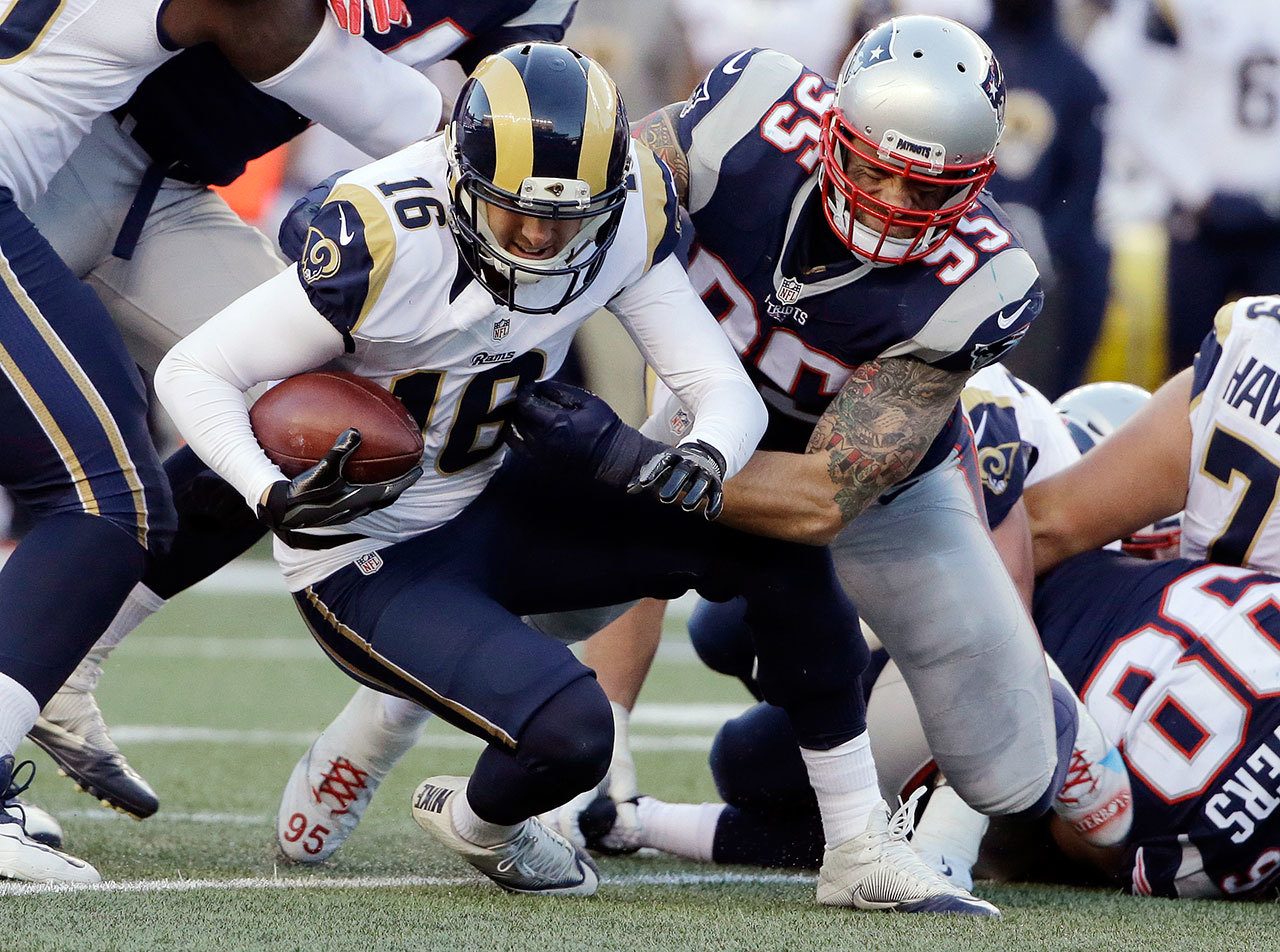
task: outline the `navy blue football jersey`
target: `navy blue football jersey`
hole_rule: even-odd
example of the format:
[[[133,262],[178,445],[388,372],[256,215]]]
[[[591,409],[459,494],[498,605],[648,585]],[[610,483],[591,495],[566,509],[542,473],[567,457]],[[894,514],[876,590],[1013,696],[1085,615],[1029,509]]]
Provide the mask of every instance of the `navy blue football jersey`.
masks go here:
[[[1132,780],[1135,819],[1128,843],[1130,887],[1134,893],[1170,897],[1257,896],[1280,881],[1280,577],[1241,568],[1183,559],[1152,563],[1110,552],[1090,552],[1072,559],[1043,579],[1035,591],[1034,617],[1046,646],[1111,741],[1119,746]]]
[[[242,78],[210,43],[182,52],[151,74],[117,115],[128,116],[130,132],[154,160],[167,168],[171,177],[197,183],[224,185],[239,177],[248,162],[291,140],[309,125],[309,120]],[[392,25],[387,34],[377,34],[367,23],[364,38],[382,51],[420,69],[446,58],[455,60],[469,73],[484,56],[517,42],[532,40],[560,42],[576,8],[576,0],[404,0],[412,20],[408,26]]]
[[[762,448],[802,452],[819,416],[859,365],[878,358],[910,356],[951,371],[976,370],[1000,358],[1016,344],[1041,308],[1043,298],[1035,265],[995,203],[986,194],[943,245],[921,263],[884,267],[865,263],[837,244],[821,208],[818,181],[820,117],[835,100],[832,84],[794,59],[772,50],[754,49],[732,55],[712,70],[681,108],[676,130],[689,162],[688,209],[697,233],[688,264],[691,280],[736,347],[770,409],[771,423]],[[941,461],[962,438],[963,424],[958,407],[917,470],[921,472]]]

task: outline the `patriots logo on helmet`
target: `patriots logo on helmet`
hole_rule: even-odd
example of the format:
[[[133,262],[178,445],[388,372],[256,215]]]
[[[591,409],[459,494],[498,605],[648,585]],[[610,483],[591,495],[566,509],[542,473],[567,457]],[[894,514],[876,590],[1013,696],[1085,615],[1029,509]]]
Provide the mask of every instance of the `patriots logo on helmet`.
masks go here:
[[[895,58],[892,48],[892,41],[894,32],[891,20],[884,23],[863,38],[847,59],[843,73],[839,79],[842,84],[848,81],[851,77],[865,68],[891,61]]]
[[[989,60],[989,67],[987,75],[983,81],[982,88],[987,97],[998,116],[1003,116],[1006,98],[1006,86],[1001,67],[995,57],[991,56]]]

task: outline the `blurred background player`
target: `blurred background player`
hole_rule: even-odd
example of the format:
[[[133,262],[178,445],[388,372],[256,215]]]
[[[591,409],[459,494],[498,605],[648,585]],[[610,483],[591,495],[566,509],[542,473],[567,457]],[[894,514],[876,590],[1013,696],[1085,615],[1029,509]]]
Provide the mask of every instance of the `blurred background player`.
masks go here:
[[[1280,150],[1280,21],[1270,0],[1241,0],[1226,5],[1208,0],[1121,0],[1097,39],[1091,60],[1103,75],[1115,104],[1111,133],[1140,182],[1129,198],[1152,192],[1157,210],[1163,211],[1169,234],[1167,282],[1169,368],[1179,369],[1189,364],[1206,330],[1205,319],[1231,296],[1273,292],[1280,267],[1280,169],[1272,159]]]
[[[249,83],[211,45],[182,52],[145,79],[126,105],[100,118],[33,208],[33,219],[65,261],[102,298],[146,379],[173,344],[227,304],[286,267],[270,240],[232,212],[210,186],[228,184],[243,173],[247,164],[293,138],[317,117],[351,141],[344,156],[384,155],[436,131],[442,98],[433,85],[417,73],[449,57],[468,69],[490,52],[521,40],[560,39],[574,11],[572,0],[509,0],[479,4],[410,0],[394,21],[371,13],[365,35],[368,82],[378,87],[376,98],[357,101],[330,93],[351,85],[325,69],[323,49],[310,82],[313,109],[296,108],[269,94],[271,87]],[[264,534],[228,489],[221,500],[217,481],[189,451],[181,451],[166,464],[183,528],[171,561],[152,569],[129,596],[118,617],[42,713],[30,735],[70,777],[97,798],[140,819],[156,812],[159,798],[114,745],[93,695],[107,657],[128,633],[176,594],[241,553]],[[356,22],[341,4],[343,23],[329,19],[315,43],[335,43]]]

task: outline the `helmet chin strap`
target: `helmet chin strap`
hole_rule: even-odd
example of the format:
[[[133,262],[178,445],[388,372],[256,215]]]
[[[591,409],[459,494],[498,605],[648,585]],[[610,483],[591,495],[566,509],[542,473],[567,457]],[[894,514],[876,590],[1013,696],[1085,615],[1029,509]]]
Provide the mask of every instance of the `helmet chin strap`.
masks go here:
[[[883,233],[864,224],[855,218],[852,231],[853,255],[873,267],[893,267],[897,262],[877,260],[869,256],[878,254],[901,257],[913,249],[913,242],[909,239],[901,239],[886,235],[881,239]],[[850,213],[847,197],[834,188],[830,193],[829,203],[832,219],[843,234],[849,234],[848,223]],[[927,247],[936,238],[937,226],[927,229],[920,241],[914,243],[914,248]]]

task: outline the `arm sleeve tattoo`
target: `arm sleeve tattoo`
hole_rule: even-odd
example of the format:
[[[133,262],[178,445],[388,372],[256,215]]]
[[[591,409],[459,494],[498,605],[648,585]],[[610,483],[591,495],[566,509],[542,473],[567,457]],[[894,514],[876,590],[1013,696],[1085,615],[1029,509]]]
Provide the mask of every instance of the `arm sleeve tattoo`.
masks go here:
[[[954,407],[969,374],[938,369],[913,358],[892,358],[871,361],[858,367],[820,419],[810,439],[806,453],[824,453],[836,503],[845,522],[852,520],[887,488],[907,477],[918,465]]]
[[[689,187],[689,170],[688,159],[680,145],[676,130],[677,115],[682,104],[678,103],[661,108],[632,125],[632,135],[662,159],[671,171],[680,203],[687,206]]]

